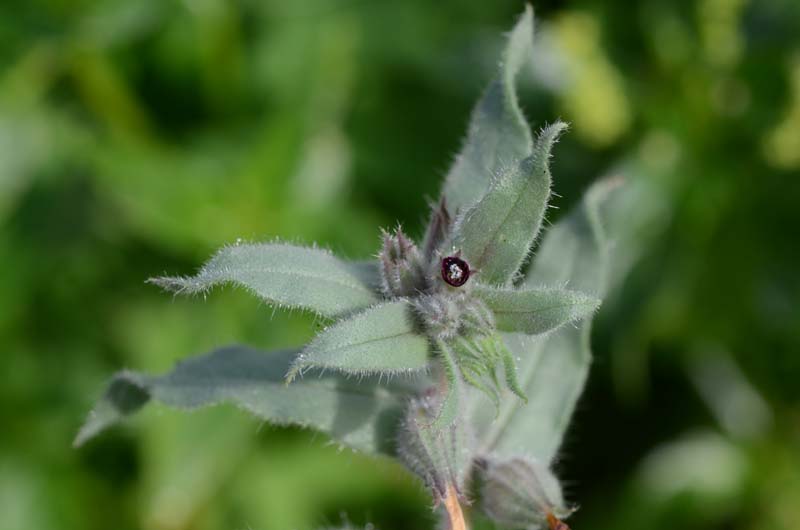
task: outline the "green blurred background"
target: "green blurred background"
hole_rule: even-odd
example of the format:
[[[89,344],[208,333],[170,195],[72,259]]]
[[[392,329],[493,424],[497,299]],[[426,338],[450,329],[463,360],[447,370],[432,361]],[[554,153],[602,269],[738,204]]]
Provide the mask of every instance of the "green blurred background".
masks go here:
[[[264,425],[230,406],[184,414],[156,406],[76,451],[71,439],[109,374],[123,367],[160,372],[187,356],[237,341],[268,348],[298,345],[312,336],[316,324],[307,316],[274,311],[241,292],[225,290],[203,299],[174,299],[143,282],[152,275],[190,273],[216,248],[237,239],[317,242],[351,258],[367,257],[378,247],[377,228],[400,222],[416,235],[465,130],[469,111],[491,76],[504,33],[524,8],[520,1],[326,0],[3,0],[0,4],[0,469],[0,529],[302,530],[349,522],[385,529],[433,528],[435,522],[421,484],[393,462],[338,451],[319,435]],[[535,127],[561,116],[574,126],[555,151],[556,221],[593,179],[621,167],[652,191],[640,208],[649,220],[625,255],[640,257],[628,280],[604,307],[594,333],[595,366],[557,468],[571,500],[582,506],[570,523],[576,530],[703,529],[797,530],[800,525],[800,5],[797,0],[647,0],[640,2],[539,1],[535,66],[520,81],[521,101]]]

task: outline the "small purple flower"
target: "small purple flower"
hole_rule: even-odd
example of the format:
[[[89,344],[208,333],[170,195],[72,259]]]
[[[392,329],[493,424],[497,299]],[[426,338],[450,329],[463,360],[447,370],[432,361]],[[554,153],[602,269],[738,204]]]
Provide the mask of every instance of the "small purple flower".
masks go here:
[[[442,278],[445,282],[454,287],[459,287],[465,284],[468,280],[470,276],[470,269],[468,264],[460,258],[455,256],[451,256],[443,258],[441,265],[441,272]]]

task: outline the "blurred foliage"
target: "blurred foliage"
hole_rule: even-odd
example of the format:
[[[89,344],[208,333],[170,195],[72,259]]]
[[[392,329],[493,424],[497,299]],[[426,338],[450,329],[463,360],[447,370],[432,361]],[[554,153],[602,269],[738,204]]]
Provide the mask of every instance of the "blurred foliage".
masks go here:
[[[122,367],[162,372],[180,358],[234,341],[273,349],[300,344],[311,336],[315,321],[272,312],[240,292],[217,292],[206,301],[170,299],[142,281],[153,275],[190,273],[213,249],[239,238],[317,242],[355,259],[376,252],[378,228],[399,221],[416,234],[462,136],[470,107],[492,72],[501,33],[523,9],[520,1],[308,0],[297,2],[241,0],[6,0],[0,6],[0,333],[5,354],[0,357],[0,508],[3,529],[300,529],[372,522],[378,529],[431,528],[433,521],[422,486],[396,464],[338,452],[323,439],[305,432],[261,427],[243,413],[225,407],[187,415],[156,408],[78,451],[69,449],[72,437],[107,375]],[[560,116],[575,126],[555,150],[556,219],[600,173],[619,171],[652,188],[652,201],[641,206],[655,220],[640,232],[640,261],[613,301],[602,310],[594,339],[597,361],[558,470],[582,507],[570,524],[577,529],[800,529],[800,5],[794,0],[647,0],[636,2],[537,2],[538,57],[523,89],[522,103],[537,127]]]

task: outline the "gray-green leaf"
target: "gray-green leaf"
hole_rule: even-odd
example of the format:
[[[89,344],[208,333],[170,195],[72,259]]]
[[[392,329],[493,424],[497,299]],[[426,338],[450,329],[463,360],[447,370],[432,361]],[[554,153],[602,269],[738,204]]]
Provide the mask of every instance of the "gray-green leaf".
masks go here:
[[[528,396],[529,404],[522,406],[509,399],[502,403],[498,419],[493,424],[488,410],[477,410],[476,419],[486,427],[481,445],[483,451],[506,457],[522,454],[532,455],[544,463],[551,462],[560,444],[577,400],[581,393],[587,376],[591,356],[589,345],[591,314],[582,321],[579,327],[564,327],[549,335],[529,336],[516,333],[503,335],[506,344],[518,359],[521,384]],[[554,226],[547,234],[522,287],[559,284],[601,297],[604,293],[608,271],[608,257],[609,242],[603,224],[605,219],[603,207],[615,185],[614,181],[604,180],[593,185],[587,192],[583,200],[569,216]]]
[[[476,272],[483,283],[504,285],[512,280],[527,256],[542,224],[550,194],[551,178],[549,168],[549,160],[552,147],[560,134],[567,126],[563,122],[557,122],[543,130],[537,140],[533,155],[513,165],[495,176],[488,191],[479,202],[466,211],[456,222],[453,246],[462,252],[465,259]]]
[[[379,304],[338,323],[321,332],[298,356],[287,377],[291,381],[302,371],[311,367],[334,370],[358,375],[379,373],[386,375],[401,374],[426,369],[429,358],[429,342],[419,331],[408,303],[403,300]]]
[[[246,288],[269,303],[282,307],[307,309],[326,317],[337,318],[375,303],[379,299],[370,285],[373,267],[365,263],[351,264],[340,260],[326,250],[301,247],[285,244],[237,244],[222,248],[201,268],[197,275],[189,277],[171,277],[153,278],[151,282],[174,292],[191,294],[205,291],[218,284],[233,283]]]
[[[368,379],[355,382],[333,374],[309,377],[288,387],[283,377],[296,351],[266,353],[242,346],[232,346],[179,363],[170,374],[155,376],[126,371],[116,375],[75,439],[75,446],[80,445],[111,425],[134,413],[152,399],[173,407],[189,409],[226,402],[234,404],[273,424],[289,424],[312,428],[330,434],[333,438],[350,447],[368,452],[391,451],[395,430],[401,416],[406,394],[399,382],[389,385]]]
[[[514,80],[521,67],[531,54],[533,38],[533,10],[528,6],[525,12],[511,32],[499,66],[499,73],[473,111],[465,144],[446,178],[443,191],[449,210],[454,213],[462,212],[478,201],[488,187],[489,179],[502,168],[530,155],[532,151],[530,130],[518,104],[514,84]]]
[[[553,330],[567,323],[575,321],[588,315],[599,307],[600,299],[575,291],[554,288],[522,289],[494,288],[481,286],[476,289],[476,293],[482,298],[493,312],[497,328],[502,331],[538,334]]]
[[[460,412],[461,398],[463,391],[461,379],[458,373],[457,365],[453,351],[447,343],[441,339],[437,339],[436,343],[443,373],[442,374],[446,387],[441,398],[441,402],[432,426],[437,429],[442,430],[452,425],[458,417]]]
[[[398,434],[398,452],[405,464],[423,478],[438,500],[445,499],[449,487],[455,487],[459,493],[464,492],[464,485],[470,470],[474,440],[469,429],[469,423],[465,421],[455,421],[440,430],[434,421],[440,404],[432,396],[410,400],[405,419]]]

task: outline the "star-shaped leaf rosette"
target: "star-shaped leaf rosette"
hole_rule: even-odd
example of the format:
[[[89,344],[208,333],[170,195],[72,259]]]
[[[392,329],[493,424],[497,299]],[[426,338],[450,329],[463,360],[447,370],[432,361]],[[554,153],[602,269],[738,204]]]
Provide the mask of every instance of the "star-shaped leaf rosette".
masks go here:
[[[608,265],[604,210],[614,184],[603,180],[590,189],[576,210],[548,230],[541,242],[537,243],[551,194],[550,152],[566,126],[559,122],[543,128],[534,138],[518,106],[513,80],[532,50],[533,16],[528,8],[509,36],[496,77],[473,112],[465,144],[448,174],[422,242],[416,243],[398,228],[382,234],[382,247],[374,262],[345,262],[325,250],[278,243],[236,244],[221,249],[194,276],[157,278],[151,282],[176,293],[199,293],[221,283],[242,286],[271,305],[313,311],[331,324],[300,350],[266,353],[242,346],[227,347],[181,363],[168,375],[152,376],[127,371],[116,375],[75,441],[79,444],[153,399],[178,407],[190,408],[232,401],[271,423],[300,425],[328,433],[334,439],[357,450],[399,457],[426,481],[437,503],[442,501],[453,528],[464,527],[459,500],[480,500],[479,506],[501,526],[533,528],[564,526],[560,520],[569,514],[550,466],[586,377],[589,363],[588,335],[591,316],[599,306]]]

